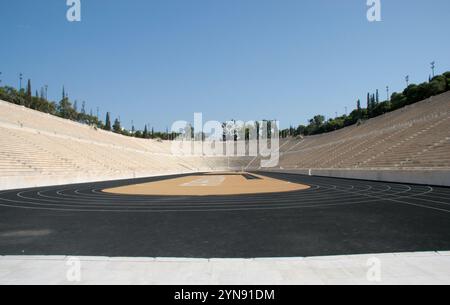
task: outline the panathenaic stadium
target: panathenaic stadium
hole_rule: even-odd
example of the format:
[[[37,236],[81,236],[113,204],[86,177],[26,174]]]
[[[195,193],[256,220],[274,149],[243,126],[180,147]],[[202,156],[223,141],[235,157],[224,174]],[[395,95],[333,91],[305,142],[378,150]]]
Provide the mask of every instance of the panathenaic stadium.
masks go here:
[[[173,154],[171,142],[126,137],[0,101],[0,256],[0,282],[5,283],[67,283],[67,261],[79,260],[83,267],[82,283],[207,284],[234,284],[371,283],[367,269],[380,264],[384,283],[450,283],[450,242],[450,93],[448,92],[335,132],[312,136],[280,139],[280,161],[275,167],[261,168],[262,157],[218,157]]]

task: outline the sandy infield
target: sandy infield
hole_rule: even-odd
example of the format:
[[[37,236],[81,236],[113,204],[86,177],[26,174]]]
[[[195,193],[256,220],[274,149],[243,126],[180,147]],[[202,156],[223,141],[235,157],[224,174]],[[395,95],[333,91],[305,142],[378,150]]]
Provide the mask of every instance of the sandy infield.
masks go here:
[[[253,194],[288,192],[303,190],[310,188],[309,186],[275,179],[252,174],[255,177],[260,179],[248,179],[239,173],[223,173],[219,174],[196,175],[148,183],[132,185],[102,190],[107,193],[130,195],[150,195],[183,196],[199,196],[230,195]]]

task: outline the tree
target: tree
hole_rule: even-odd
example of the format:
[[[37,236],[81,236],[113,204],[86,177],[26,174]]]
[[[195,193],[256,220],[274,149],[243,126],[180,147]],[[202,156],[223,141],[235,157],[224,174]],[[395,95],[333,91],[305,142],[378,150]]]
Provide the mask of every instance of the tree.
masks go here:
[[[143,134],[143,138],[147,139],[148,137],[148,131],[147,126],[146,124],[144,130]]]
[[[324,123],[325,119],[326,118],[322,115],[316,115],[310,122],[317,127],[319,127]]]
[[[122,131],[121,125],[119,120],[117,119],[115,119],[113,126],[113,131],[116,133],[121,133]]]
[[[108,131],[111,131],[111,125],[110,114],[108,111],[106,114],[105,125],[104,129]]]
[[[27,107],[30,107],[32,104],[32,92],[31,81],[29,78],[28,81],[26,91],[27,103]]]
[[[69,99],[65,93],[63,88],[63,95],[65,96],[60,102],[58,106],[58,110],[59,114],[62,118],[73,120],[76,120],[77,118],[77,113],[74,109]]]
[[[394,92],[391,97],[391,109],[393,110],[398,109],[406,105],[406,98],[403,93],[400,93]]]
[[[444,75],[440,75],[433,78],[429,85],[430,94],[433,95],[437,95],[446,91],[447,89],[447,80],[445,76]]]
[[[361,102],[358,98],[356,112],[356,116],[357,120],[358,120],[362,119],[363,115],[361,104]]]
[[[368,115],[370,118],[371,110],[371,102],[370,93],[367,93],[367,107]]]
[[[447,84],[446,89],[447,91],[450,90],[450,72],[447,72],[443,74],[446,78]]]

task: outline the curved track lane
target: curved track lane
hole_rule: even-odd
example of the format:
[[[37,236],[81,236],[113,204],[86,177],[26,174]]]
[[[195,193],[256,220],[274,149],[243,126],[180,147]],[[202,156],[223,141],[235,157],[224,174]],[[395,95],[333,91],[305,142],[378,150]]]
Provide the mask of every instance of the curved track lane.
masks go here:
[[[256,195],[193,197],[145,196],[115,195],[101,192],[107,188],[171,178],[165,177],[40,188],[0,192],[0,254],[124,256],[168,257],[274,257],[335,255],[367,253],[450,250],[450,188],[314,177],[288,174],[264,173],[270,177],[311,185],[310,189],[296,192]]]

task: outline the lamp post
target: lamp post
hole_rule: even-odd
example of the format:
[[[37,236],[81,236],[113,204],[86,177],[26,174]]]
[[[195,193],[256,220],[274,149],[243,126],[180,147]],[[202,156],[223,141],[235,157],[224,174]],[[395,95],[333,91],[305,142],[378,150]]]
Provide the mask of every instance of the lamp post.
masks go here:
[[[435,75],[435,61],[433,61],[432,63],[431,61],[432,76],[434,79]]]

